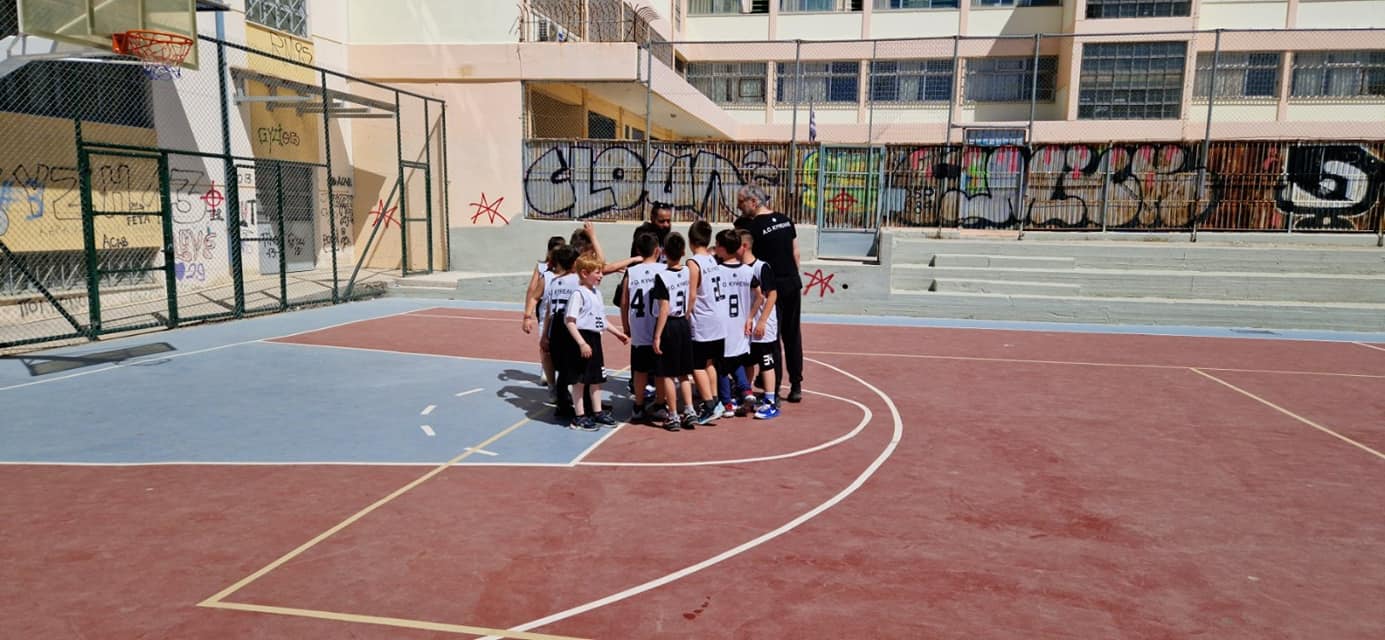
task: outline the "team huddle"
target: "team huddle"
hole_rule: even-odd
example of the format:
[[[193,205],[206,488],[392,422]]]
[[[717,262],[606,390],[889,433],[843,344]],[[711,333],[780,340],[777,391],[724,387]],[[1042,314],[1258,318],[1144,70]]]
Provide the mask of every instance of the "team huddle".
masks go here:
[[[631,388],[634,405],[629,422],[649,423],[674,432],[740,415],[769,420],[780,416],[776,369],[779,340],[776,277],[767,260],[756,259],[748,215],[737,220],[735,227],[714,233],[711,223],[700,220],[691,224],[685,237],[673,231],[660,240],[658,228],[641,227],[634,239],[631,258],[607,264],[590,225],[574,233],[570,243],[560,237],[550,238],[548,258],[538,266],[526,297],[525,331],[538,324],[546,380],[554,391],[555,416],[571,419],[570,428],[592,431],[617,422],[601,403],[601,386],[605,382],[602,332],[630,345]],[[597,288],[604,275],[624,270],[625,277],[616,296],[622,327],[607,326],[605,305]]]

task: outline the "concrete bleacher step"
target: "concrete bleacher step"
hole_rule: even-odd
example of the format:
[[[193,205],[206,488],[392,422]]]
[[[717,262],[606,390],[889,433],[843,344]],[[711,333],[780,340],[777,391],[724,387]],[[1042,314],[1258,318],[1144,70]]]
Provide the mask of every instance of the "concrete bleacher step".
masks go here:
[[[933,285],[937,281],[976,280],[1076,287],[1071,294],[1098,297],[1160,297],[1171,298],[1319,302],[1385,303],[1385,275],[1293,273],[1221,272],[1177,270],[1091,269],[1032,269],[935,267],[924,265],[896,265],[891,272],[891,289],[897,291],[945,290]],[[991,292],[1025,293],[1042,291],[1017,289],[1005,290],[995,289]],[[982,290],[973,288],[954,288],[946,290]]]
[[[1385,304],[1312,303],[1152,298],[1106,298],[961,292],[920,292],[896,292],[891,296],[858,305],[850,312],[859,313],[938,318],[1174,326],[1206,326],[1271,329],[1298,329],[1385,332]]]
[[[1373,238],[1353,237],[1360,244],[1337,246],[1305,245],[1268,245],[1242,246],[1215,242],[1183,243],[1124,241],[1036,241],[897,238],[891,247],[890,260],[892,264],[933,264],[939,256],[989,256],[991,265],[998,266],[1007,259],[1071,259],[1073,268],[1149,269],[1232,272],[1239,271],[1377,275],[1385,272],[1385,251],[1373,246]],[[983,266],[977,258],[966,258],[959,262],[949,258],[941,266]],[[1018,261],[1007,266],[1019,266]]]
[[[1072,257],[1027,256],[947,253],[939,253],[932,256],[926,263],[936,267],[1006,268],[1017,269],[1058,269],[1073,268],[1076,262]]]
[[[928,291],[945,293],[958,292],[1025,295],[1058,295],[1075,296],[1080,295],[1080,286],[1072,284],[1025,281],[993,280],[969,278],[935,278]]]

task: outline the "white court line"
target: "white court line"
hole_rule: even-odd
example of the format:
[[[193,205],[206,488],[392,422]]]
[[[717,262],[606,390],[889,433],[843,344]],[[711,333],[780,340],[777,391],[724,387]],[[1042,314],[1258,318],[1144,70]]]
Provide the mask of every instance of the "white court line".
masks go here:
[[[143,362],[146,358],[151,360],[172,359],[185,356],[215,351],[231,347],[266,341],[281,339],[351,324],[363,320],[351,320],[313,329],[267,338],[259,338],[191,351],[168,354],[152,354],[135,358],[103,368],[78,372],[54,378],[50,378],[7,386],[0,388],[0,392],[20,388],[78,377],[125,367]],[[400,312],[367,319],[379,319],[402,315],[409,312]],[[66,357],[81,357],[80,353]],[[120,340],[130,340],[134,337],[117,339]],[[42,355],[34,355],[30,357],[42,358]],[[197,327],[186,327],[183,329],[192,329]]]
[[[541,618],[512,627],[508,631],[526,631],[572,617],[600,607],[632,597],[690,575],[766,543],[794,529],[834,506],[858,490],[893,453],[902,437],[903,425],[898,409],[890,397],[878,388],[855,375],[829,364],[808,357],[808,360],[836,371],[856,381],[871,390],[888,405],[893,419],[893,434],[891,440],[881,453],[848,487],[818,506],[769,532],[710,558],[659,578],[635,586],[615,594]],[[499,640],[499,636],[487,636],[482,640]]]
[[[426,416],[431,414],[436,407],[436,405],[432,405],[430,404],[422,410],[420,415]]]
[[[566,466],[574,467],[582,463],[581,461],[588,455],[595,450],[608,439],[615,435],[620,429],[628,425],[628,422],[621,422],[591,445],[583,451],[570,462]]]
[[[1373,455],[1385,461],[1385,454],[1304,417],[1299,415],[1255,394],[1196,368],[1188,368],[1192,371],[1278,411],[1303,423]]]
[[[483,388],[476,388],[454,394],[457,397],[462,397],[479,392],[483,391]]]
[[[479,448],[467,448],[466,451],[494,457],[499,455],[498,453]]]
[[[498,318],[440,314],[416,313],[408,313],[409,317],[421,317],[440,318],[462,320],[472,320],[502,322],[514,322],[514,318]]]
[[[1354,342],[1351,344],[1354,344],[1371,349],[1381,351],[1385,351],[1385,348],[1362,342]]]
[[[421,425],[420,428],[427,436],[432,437],[436,435],[434,430],[428,425]]]
[[[354,347],[337,345],[305,343],[283,342],[285,343],[269,343],[287,345],[297,347],[338,349],[412,356],[449,359],[480,362],[512,364],[535,366],[536,362],[463,356],[445,354],[423,353],[363,347]]]
[[[148,467],[171,466],[226,466],[230,467],[245,466],[393,466],[402,467],[415,466],[436,467],[440,462],[321,461],[293,461],[273,462],[251,461],[171,461],[149,462],[82,462],[60,461],[56,462],[46,461],[41,462],[19,461],[0,461],[0,466],[51,466],[74,467]]]
[[[860,433],[873,418],[873,413],[867,406],[854,400],[834,395],[805,389],[804,392],[853,404],[863,411],[863,418],[853,430],[832,440],[807,448],[796,451],[780,454],[750,458],[706,461],[672,462],[581,462],[579,466],[642,467],[688,467],[753,463],[785,459],[802,456],[829,448],[853,438]]]
[[[870,352],[810,351],[805,351],[805,354],[874,357],[886,357],[959,361],[1002,362],[1030,364],[1041,364],[1128,368],[1138,368],[1172,370],[1181,370],[1193,368],[1187,365],[1138,363],[1116,363],[1081,361],[1067,361],[971,356],[960,356]],[[1360,374],[1354,373],[1283,370],[1247,369],[1202,366],[1197,368],[1208,371],[1218,371],[1244,373],[1288,374],[1297,375],[1314,375],[1379,379],[1385,378],[1383,374]]]

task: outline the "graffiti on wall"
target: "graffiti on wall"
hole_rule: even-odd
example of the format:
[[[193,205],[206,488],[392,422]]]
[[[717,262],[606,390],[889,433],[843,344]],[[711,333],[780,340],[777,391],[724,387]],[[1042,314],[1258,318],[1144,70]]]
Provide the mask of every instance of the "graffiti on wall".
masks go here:
[[[755,182],[768,190],[777,208],[802,222],[815,221],[820,209],[826,224],[873,226],[877,217],[895,226],[953,225],[976,228],[1026,226],[1060,229],[1175,229],[1197,224],[1204,228],[1376,230],[1385,209],[1385,145],[1349,142],[1212,142],[1205,164],[1200,143],[1091,143],[985,147],[933,145],[862,148],[803,146],[791,162],[789,144],[651,143],[652,162],[645,162],[642,143],[530,142],[524,194],[526,214],[541,217],[642,217],[644,203],[662,200],[702,217],[731,213],[738,186]],[[795,168],[795,181],[780,166]]]
[[[558,143],[529,146],[532,159],[524,176],[525,203],[529,211],[541,216],[558,216],[582,219],[609,213],[638,210],[647,202],[662,202],[703,217],[734,210],[736,191],[742,186],[753,183],[774,187],[779,181],[779,170],[771,160],[768,150],[760,148],[746,150],[734,159],[715,150],[662,144],[648,160],[643,156],[642,145],[606,144],[598,148],[594,145]]]

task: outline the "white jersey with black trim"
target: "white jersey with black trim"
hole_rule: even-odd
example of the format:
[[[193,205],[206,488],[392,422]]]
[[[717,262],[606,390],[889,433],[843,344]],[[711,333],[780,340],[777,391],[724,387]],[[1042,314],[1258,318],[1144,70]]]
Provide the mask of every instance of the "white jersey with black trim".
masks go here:
[[[752,337],[752,343],[772,343],[778,339],[778,312],[772,309],[768,316],[764,335],[759,338]],[[750,264],[755,273],[756,279],[763,284],[767,283],[772,287],[775,282],[773,271],[765,260],[757,260]],[[769,271],[769,277],[765,277],[764,271]]]
[[[655,282],[650,291],[650,298],[657,300],[662,300],[669,305],[669,317],[684,317],[688,316],[687,301],[690,285],[690,276],[688,267],[683,267],[676,270],[666,269],[656,273]]]
[[[721,276],[721,267],[710,254],[693,255],[690,260],[698,265],[700,272],[700,281],[691,315],[692,333],[692,340],[696,342],[709,342],[725,338],[725,325],[720,307],[725,303],[720,284]]]
[[[602,332],[606,327],[605,308],[599,292],[587,287],[579,286],[571,295],[566,311],[566,316],[575,319],[578,330]]]
[[[720,284],[725,301],[722,306],[725,335],[724,355],[729,357],[748,353],[750,340],[745,330],[745,324],[750,315],[754,298],[753,289],[759,286],[755,271],[752,267],[737,262],[722,264]]]
[[[561,276],[555,277],[546,285],[544,297],[550,315],[557,325],[561,325],[564,321],[568,304],[573,293],[579,286],[578,276],[574,272]]]
[[[653,344],[654,332],[657,322],[657,309],[654,305],[651,294],[658,273],[667,270],[663,263],[639,263],[628,268],[626,274],[626,294],[628,302],[631,345],[637,346],[649,346]]]

